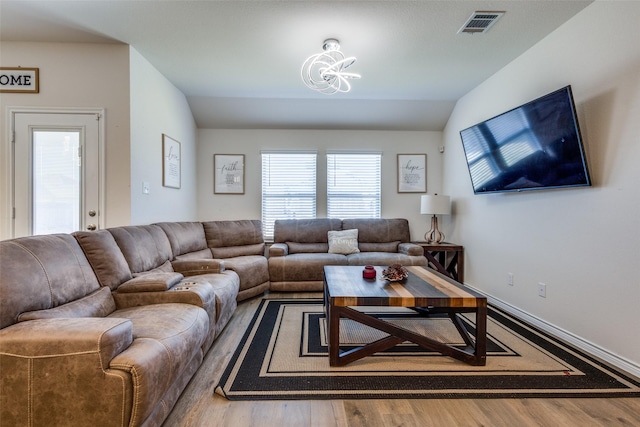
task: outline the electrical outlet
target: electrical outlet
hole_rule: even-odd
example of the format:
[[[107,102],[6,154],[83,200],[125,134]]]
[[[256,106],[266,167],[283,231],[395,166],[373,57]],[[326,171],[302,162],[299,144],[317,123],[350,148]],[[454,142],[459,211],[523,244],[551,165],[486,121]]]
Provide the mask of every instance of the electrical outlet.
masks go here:
[[[507,284],[510,286],[514,286],[514,277],[513,273],[508,273],[507,278]]]
[[[539,282],[538,285],[538,293],[539,297],[546,298],[546,284],[541,282]]]
[[[150,186],[149,182],[143,182],[142,185],[142,193],[146,195],[149,195],[150,193]]]

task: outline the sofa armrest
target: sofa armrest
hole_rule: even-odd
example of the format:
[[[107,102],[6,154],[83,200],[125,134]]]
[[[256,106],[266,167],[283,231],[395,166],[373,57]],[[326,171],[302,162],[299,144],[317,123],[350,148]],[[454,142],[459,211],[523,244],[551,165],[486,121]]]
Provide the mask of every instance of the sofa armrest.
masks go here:
[[[163,291],[153,292],[129,292],[121,293],[117,291],[112,294],[117,308],[121,309],[139,306],[144,306],[153,304],[176,303],[183,303],[198,306],[205,309],[210,316],[215,316],[215,292],[211,285],[205,281],[199,283],[195,282],[181,281],[171,289]]]
[[[288,255],[288,245],[285,243],[273,243],[269,248],[269,257],[275,257],[284,256]]]
[[[106,369],[113,358],[130,346],[133,341],[133,328],[130,320],[119,318],[56,318],[21,322],[0,330],[0,355],[5,356],[23,358],[63,358],[68,357],[71,362],[78,354],[98,354],[102,369]]]
[[[118,286],[117,291],[119,293],[128,293],[151,292],[166,291],[178,283],[184,278],[183,274],[175,272],[154,272],[152,273],[143,274],[125,282]]]
[[[423,247],[419,245],[414,243],[400,243],[398,246],[398,253],[400,253],[412,256],[424,256],[424,252]]]
[[[110,364],[122,354],[128,352],[133,342],[132,322],[128,319],[114,318],[85,317],[81,318],[63,318],[32,320],[18,323],[0,330],[0,405],[2,409],[2,425],[22,425],[26,423],[30,425],[80,425],[87,426],[128,425],[131,417],[133,396],[132,377],[130,373],[112,368]]]
[[[171,262],[174,270],[181,273],[185,276],[190,276],[215,273],[220,273],[225,271],[225,264],[223,260],[215,259],[200,259],[196,260],[175,260]]]

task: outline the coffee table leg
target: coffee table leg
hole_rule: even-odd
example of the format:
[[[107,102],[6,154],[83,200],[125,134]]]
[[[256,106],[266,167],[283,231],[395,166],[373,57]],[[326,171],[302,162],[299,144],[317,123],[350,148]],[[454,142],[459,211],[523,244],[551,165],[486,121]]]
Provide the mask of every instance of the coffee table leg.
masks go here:
[[[339,309],[335,307],[330,302],[327,304],[328,310],[328,346],[330,366],[339,366],[339,361],[340,343],[339,341],[340,333],[339,329],[340,325],[340,318]]]
[[[487,334],[487,309],[486,305],[482,305],[477,307],[476,316],[476,332],[475,355],[478,366],[486,366]]]

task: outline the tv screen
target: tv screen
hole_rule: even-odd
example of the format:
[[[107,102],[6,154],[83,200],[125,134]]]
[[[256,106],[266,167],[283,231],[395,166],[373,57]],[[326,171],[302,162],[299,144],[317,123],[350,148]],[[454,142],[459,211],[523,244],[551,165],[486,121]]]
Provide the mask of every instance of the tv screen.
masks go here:
[[[473,188],[475,194],[532,190],[591,185],[570,85],[509,111],[463,130],[460,133]]]

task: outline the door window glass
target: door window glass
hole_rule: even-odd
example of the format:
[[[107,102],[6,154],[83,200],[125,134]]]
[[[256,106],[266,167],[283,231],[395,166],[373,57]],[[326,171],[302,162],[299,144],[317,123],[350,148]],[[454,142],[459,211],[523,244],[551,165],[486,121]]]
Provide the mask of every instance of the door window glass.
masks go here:
[[[80,229],[81,185],[81,174],[79,150],[80,145],[80,133],[76,131],[41,131],[35,130],[33,134],[33,203],[33,234],[70,233]]]

